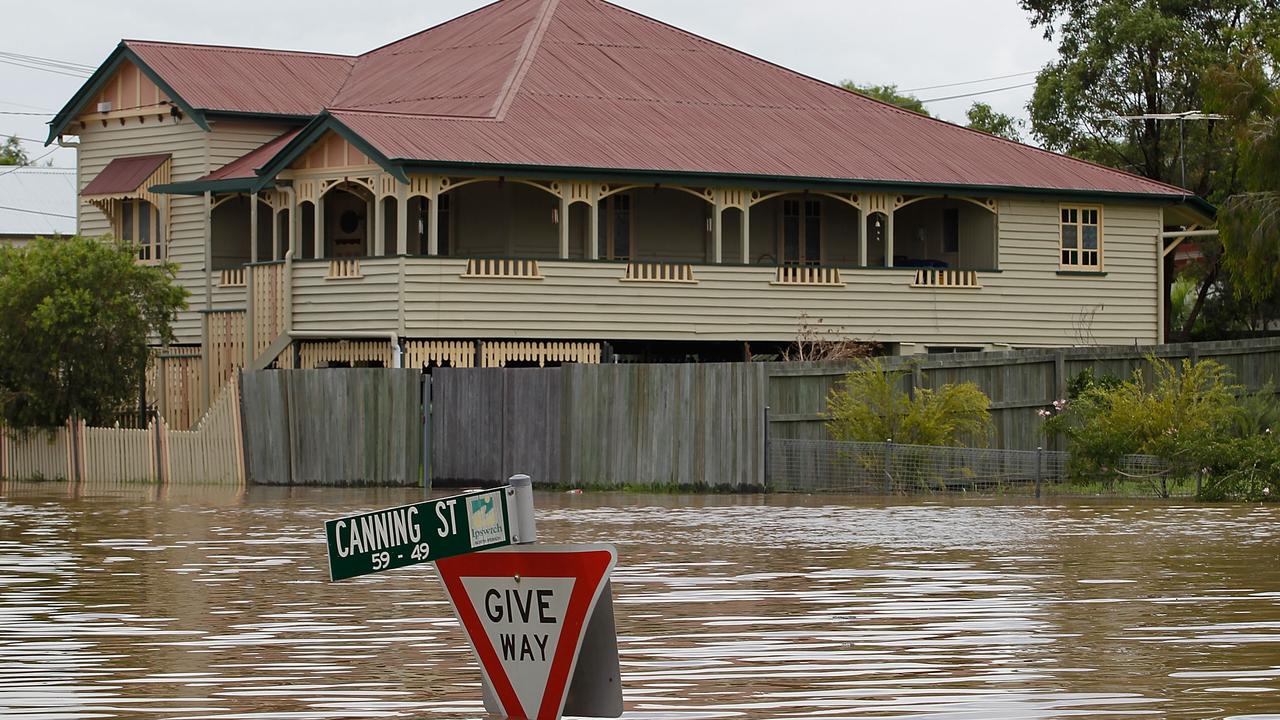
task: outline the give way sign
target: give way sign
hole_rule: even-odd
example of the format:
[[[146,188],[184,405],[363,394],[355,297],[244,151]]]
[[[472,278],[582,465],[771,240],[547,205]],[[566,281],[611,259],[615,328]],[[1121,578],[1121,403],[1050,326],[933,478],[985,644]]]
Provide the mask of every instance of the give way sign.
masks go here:
[[[527,545],[456,556],[437,561],[437,571],[480,664],[487,688],[492,688],[500,713],[509,718],[524,720],[554,720],[562,715],[572,680],[574,694],[600,694],[599,688],[579,688],[592,674],[574,672],[589,624],[616,561],[616,551],[612,545]],[[615,717],[621,713],[621,691],[616,677],[609,678],[616,701],[602,704],[617,709],[598,713],[575,710],[575,714]],[[613,635],[612,616],[609,612],[607,633]],[[616,638],[612,665],[616,676]],[[611,600],[606,598],[602,606],[611,610]],[[599,624],[591,622],[594,634]]]

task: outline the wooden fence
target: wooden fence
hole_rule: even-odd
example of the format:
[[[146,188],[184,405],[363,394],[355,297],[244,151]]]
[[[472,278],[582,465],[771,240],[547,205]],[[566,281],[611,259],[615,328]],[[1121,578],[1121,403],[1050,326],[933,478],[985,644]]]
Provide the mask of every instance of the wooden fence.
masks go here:
[[[444,482],[499,482],[515,472],[529,473],[537,482],[581,486],[706,486],[741,488],[763,484],[765,365],[759,364],[611,365],[570,364],[550,369],[437,369],[433,375],[432,418],[432,478]]]
[[[241,437],[238,383],[229,382],[209,410],[191,430],[172,430],[164,419],[151,422],[146,429],[89,427],[82,421],[71,421],[56,430],[39,430],[26,433],[0,432],[0,478],[61,480],[92,483],[144,482],[166,484],[221,484],[244,485],[245,477]]]
[[[828,395],[854,366],[850,363],[755,363],[686,365],[566,365],[557,369],[436,369],[431,410],[433,435],[432,478],[442,482],[497,482],[516,472],[529,472],[537,482],[576,486],[704,486],[740,488],[765,485],[765,432],[771,440],[830,440],[825,426]],[[1173,361],[1211,359],[1224,363],[1247,390],[1255,391],[1280,380],[1280,339],[1149,347],[1091,348],[885,358],[888,366],[908,370],[903,386],[935,388],[947,383],[973,381],[991,398],[995,448],[1026,450],[1047,446],[1037,411],[1066,396],[1068,380],[1087,368],[1099,375],[1128,377],[1153,355]]]
[[[884,358],[887,367],[910,370],[903,385],[936,389],[948,383],[973,382],[990,397],[995,432],[992,448],[1033,451],[1038,446],[1054,447],[1040,430],[1042,420],[1036,412],[1067,396],[1068,381],[1088,368],[1098,376],[1108,375],[1128,379],[1134,371],[1148,368],[1147,358],[1153,355],[1179,364],[1182,360],[1215,360],[1224,364],[1247,391],[1257,391],[1271,383],[1280,384],[1280,337],[1254,340],[1150,346],[1055,349]],[[850,363],[778,363],[769,365],[770,436],[778,439],[831,440],[826,430],[826,397],[854,366]]]
[[[381,485],[414,486],[422,482],[422,372],[410,369],[328,369],[320,370],[265,370],[241,374],[246,464],[250,483],[280,485]]]

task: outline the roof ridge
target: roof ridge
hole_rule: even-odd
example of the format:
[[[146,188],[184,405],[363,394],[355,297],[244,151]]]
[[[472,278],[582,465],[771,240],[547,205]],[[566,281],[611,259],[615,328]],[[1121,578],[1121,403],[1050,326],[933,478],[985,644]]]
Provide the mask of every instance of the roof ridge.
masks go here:
[[[494,0],[469,12],[443,21],[431,26],[376,47],[356,56],[356,60],[360,60],[400,43],[425,34],[437,29],[462,20],[485,10],[506,1],[507,0]]]
[[[331,58],[352,61],[356,60],[359,56],[299,50],[292,50],[272,48],[198,43],[190,43],[167,41],[132,39],[124,39],[120,41],[126,45],[141,45],[198,48],[236,52],[291,55]]]
[[[538,11],[514,64],[512,74],[504,84],[495,103],[492,115],[495,119],[503,120],[531,67],[559,4],[559,0],[541,0],[542,6]]]

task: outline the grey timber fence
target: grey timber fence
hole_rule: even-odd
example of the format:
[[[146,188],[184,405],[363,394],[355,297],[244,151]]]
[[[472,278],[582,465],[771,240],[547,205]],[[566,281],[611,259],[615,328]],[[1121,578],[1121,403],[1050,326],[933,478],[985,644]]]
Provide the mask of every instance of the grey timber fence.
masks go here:
[[[1042,495],[1103,495],[1168,498],[1195,496],[1198,490],[1195,479],[1167,477],[1167,467],[1156,457],[1141,455],[1125,456],[1117,468],[1125,478],[1107,483],[1073,478],[1068,474],[1069,453],[1059,451],[920,446],[890,443],[839,442],[826,440],[771,440],[769,490],[781,492],[810,492],[883,495],[993,494],[1038,497]]]
[[[414,486],[422,483],[422,372],[415,370],[362,369],[328,369],[324,370],[262,371],[241,373],[242,401],[247,476],[250,483],[273,485],[353,485]]]
[[[586,487],[712,488],[729,490],[804,489],[803,477],[857,477],[835,467],[840,456],[822,460],[819,447],[787,442],[828,443],[826,407],[828,395],[854,366],[849,363],[730,363],[666,365],[567,365],[543,369],[434,369],[427,441],[423,441],[421,373],[415,370],[354,370],[266,371],[243,374],[245,449],[250,483],[419,485],[425,447],[430,447],[430,478],[441,483],[498,483],[517,472],[527,472],[540,484]],[[1257,390],[1280,379],[1280,338],[1231,342],[1139,347],[1087,348],[885,358],[887,365],[906,369],[904,388],[936,388],[946,383],[973,381],[991,398],[996,431],[991,447],[1007,451],[1061,450],[1042,434],[1038,410],[1065,396],[1069,380],[1087,367],[1099,375],[1126,376],[1147,366],[1149,354],[1175,361],[1213,359],[1225,364],[1246,389]],[[968,450],[948,457],[948,469],[968,463],[976,476],[1014,477],[1019,455],[987,456]],[[992,457],[999,457],[1003,470],[987,472]]]
[[[515,472],[527,472],[538,482],[583,487],[713,487],[737,489],[763,485],[764,400],[764,366],[759,364],[607,365],[571,364],[551,369],[441,369],[433,372],[433,480],[440,482],[499,482]]]
[[[455,483],[498,483],[517,473],[525,473],[541,482],[558,482],[561,476],[562,439],[561,434],[562,391],[561,387],[563,368],[498,369],[441,369],[434,370],[432,377],[432,479]]]
[[[913,387],[936,388],[949,383],[974,382],[992,400],[990,409],[995,429],[992,448],[1030,451],[1041,446],[1052,447],[1052,440],[1043,436],[1038,410],[1048,407],[1054,400],[1066,397],[1069,380],[1089,368],[1097,375],[1109,375],[1126,379],[1136,370],[1149,368],[1147,358],[1153,355],[1179,364],[1182,360],[1217,360],[1232,371],[1235,381],[1251,392],[1280,384],[1280,338],[1148,346],[1050,349],[883,358],[887,367],[909,370],[903,381],[905,390]],[[775,363],[767,365],[771,439],[831,440],[826,428],[826,397],[854,367],[851,363]]]

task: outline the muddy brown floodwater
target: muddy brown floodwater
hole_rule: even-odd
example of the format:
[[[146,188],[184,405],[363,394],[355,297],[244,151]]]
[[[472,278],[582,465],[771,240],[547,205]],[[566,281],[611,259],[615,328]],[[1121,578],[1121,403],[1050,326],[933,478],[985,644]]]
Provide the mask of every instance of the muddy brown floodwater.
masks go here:
[[[539,530],[544,542],[614,542],[620,553],[614,588],[628,718],[1060,718],[1065,717],[1280,718],[1280,681],[1280,507],[1071,502],[1043,505],[987,502],[897,503],[829,496],[725,497],[539,494]],[[118,717],[274,719],[481,716],[478,672],[429,565],[338,583],[328,584],[321,522],[330,517],[420,500],[420,490],[74,488],[61,484],[0,484],[0,717],[61,719]]]

